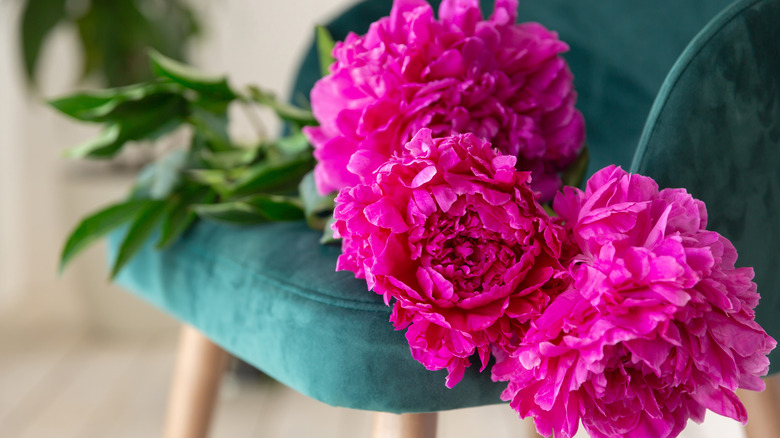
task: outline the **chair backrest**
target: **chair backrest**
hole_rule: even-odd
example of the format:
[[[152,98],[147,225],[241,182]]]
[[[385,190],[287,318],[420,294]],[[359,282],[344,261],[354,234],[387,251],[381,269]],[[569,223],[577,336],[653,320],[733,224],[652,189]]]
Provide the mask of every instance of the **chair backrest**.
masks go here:
[[[537,21],[558,32],[560,37],[570,45],[571,50],[565,56],[575,76],[575,86],[579,93],[578,106],[585,116],[588,142],[591,154],[590,173],[609,164],[629,165],[653,101],[667,73],[688,43],[713,17],[730,4],[732,0],[656,0],[649,2],[614,0],[521,0],[518,11],[519,21]],[[365,34],[371,22],[389,13],[393,0],[367,0],[356,4],[326,26],[337,40],[343,39],[349,31]],[[294,102],[308,98],[310,89],[319,77],[318,62],[312,45],[302,63],[292,94]],[[481,0],[482,8],[487,15],[492,11],[493,0]],[[437,7],[440,1],[430,1]]]
[[[757,319],[772,337],[780,336],[780,0],[740,0],[715,19],[694,39],[671,70],[653,106],[630,170],[655,178],[662,187],[683,187],[707,204],[709,216],[708,227],[721,233],[734,243],[739,253],[738,265],[754,267],[761,301],[757,309]],[[776,349],[770,357],[770,372],[780,371],[780,352]]]

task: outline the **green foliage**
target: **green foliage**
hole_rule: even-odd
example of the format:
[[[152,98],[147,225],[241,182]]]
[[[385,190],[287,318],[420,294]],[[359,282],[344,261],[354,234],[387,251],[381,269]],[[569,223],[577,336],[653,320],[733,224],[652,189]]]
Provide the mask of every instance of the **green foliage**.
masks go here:
[[[228,127],[228,116],[226,110],[219,109],[215,111],[210,111],[205,109],[199,105],[198,101],[191,109],[188,120],[190,124],[194,126],[200,138],[199,140],[205,145],[207,150],[226,152],[232,152],[236,149],[232,146],[227,129]]]
[[[334,231],[332,228],[333,223],[335,222],[335,218],[332,216],[330,216],[327,221],[325,225],[323,230],[323,234],[320,239],[320,244],[336,244],[340,242],[340,239],[337,239],[334,235]]]
[[[308,141],[301,131],[296,131],[285,137],[280,138],[276,141],[275,146],[281,154],[288,156],[297,156],[311,150],[311,146],[309,145]]]
[[[26,74],[30,78],[34,77],[34,73],[36,68],[45,37],[56,27],[56,25],[66,18],[66,6],[67,0],[28,0],[23,10],[21,20],[21,39],[23,60]]]
[[[128,201],[110,206],[100,211],[95,213],[81,221],[68,238],[60,257],[60,270],[63,270],[65,267],[75,256],[92,243],[105,235],[109,232],[131,221],[136,215],[146,204],[147,200],[128,200]]]
[[[181,86],[168,82],[152,82],[105,90],[84,91],[50,101],[51,106],[71,117],[82,121],[93,122],[104,122],[121,120],[127,113],[142,112],[162,96],[181,96]]]
[[[292,221],[304,219],[303,207],[299,198],[295,196],[289,196],[260,194],[249,197],[244,200],[245,203],[255,209],[269,221]]]
[[[150,163],[142,169],[137,178],[135,187],[132,196],[136,198],[145,198],[161,200],[165,199],[172,195],[179,185],[182,177],[182,172],[186,169],[189,158],[185,150],[179,149],[171,151],[154,162]]]
[[[201,150],[200,157],[210,168],[225,169],[233,169],[238,167],[250,165],[258,159],[262,152],[260,148],[242,148],[238,149],[231,149],[217,152],[207,149]]]
[[[111,158],[122,149],[123,145],[129,141],[152,140],[171,131],[179,126],[189,114],[188,101],[183,95],[185,89],[177,84],[161,81],[138,84],[137,85],[106,90],[82,92],[50,101],[52,107],[73,118],[87,122],[104,123],[106,127],[100,136],[70,150],[65,154],[72,158]]]
[[[332,36],[326,27],[322,26],[316,26],[316,43],[321,75],[326,77],[330,72],[330,67],[334,62],[335,60],[332,54],[333,49],[335,45],[335,42]]]
[[[189,186],[182,191],[171,196],[168,201],[169,207],[163,220],[160,238],[156,245],[158,249],[167,248],[176,241],[189,227],[197,218],[194,208],[197,205],[208,205],[216,199],[216,195],[206,187]]]
[[[76,27],[82,48],[84,63],[82,67],[83,76],[96,75],[102,78],[108,86],[115,87],[152,79],[146,51],[149,46],[176,59],[184,59],[187,42],[199,33],[199,24],[191,8],[182,0],[157,1],[153,0],[87,0],[80,2],[61,0],[25,0],[20,26],[23,61],[28,79],[34,81],[42,47],[48,35],[59,25],[71,25]]]
[[[72,233],[63,252],[61,263],[62,268],[82,249],[107,233],[122,226],[128,227],[112,269],[112,276],[116,275],[148,240],[157,235],[156,247],[163,248],[174,244],[199,217],[237,225],[248,225],[272,221],[302,220],[306,217],[306,204],[298,195],[298,183],[314,166],[311,148],[299,128],[314,121],[310,112],[281,102],[253,87],[243,93],[231,88],[226,77],[207,75],[167,58],[156,52],[150,52],[155,79],[134,85],[98,91],[81,92],[51,101],[52,106],[69,117],[85,122],[102,124],[105,128],[99,136],[66,152],[69,157],[96,159],[111,158],[128,146],[140,147],[179,128],[187,128],[191,136],[190,140],[173,148],[141,171],[127,201],[94,214],[80,223]],[[273,110],[290,125],[291,135],[274,141],[262,140],[251,146],[241,146],[229,135],[229,105],[263,105]]]
[[[299,220],[305,218],[299,198],[287,196],[260,194],[238,200],[215,204],[194,206],[195,211],[201,216],[217,221],[231,224],[248,225],[272,221],[284,221]]]
[[[139,212],[133,219],[128,230],[121,243],[111,271],[112,280],[121,270],[144,245],[153,234],[164,214],[166,205],[164,201],[158,201],[148,200],[144,204]]]
[[[300,155],[276,160],[267,159],[260,163],[249,168],[227,189],[230,196],[243,196],[258,192],[266,192],[270,193],[285,192],[295,189],[303,176],[312,169],[314,162],[310,152],[306,151]]]
[[[187,103],[183,96],[176,94],[165,94],[163,95],[155,95],[141,101],[129,102],[119,107],[124,110],[106,120],[107,125],[102,135],[98,139],[89,141],[66,152],[67,156],[71,158],[113,158],[128,141],[154,140],[178,127],[183,121],[187,113]]]
[[[250,94],[248,98],[259,104],[270,107],[282,120],[299,127],[310,125],[315,125],[318,123],[311,112],[277,100],[275,96],[256,87],[250,85],[249,90]]]
[[[225,76],[213,76],[202,73],[191,67],[164,56],[157,51],[151,50],[150,57],[154,73],[159,77],[167,78],[179,84],[184,87],[191,89],[199,93],[203,96],[217,100],[233,100],[236,96],[229,86]]]
[[[307,222],[310,227],[317,230],[323,230],[327,233],[329,231],[326,225],[331,217],[335,206],[335,194],[321,195],[316,187],[313,172],[309,172],[302,179],[299,186],[299,191],[303,204]]]

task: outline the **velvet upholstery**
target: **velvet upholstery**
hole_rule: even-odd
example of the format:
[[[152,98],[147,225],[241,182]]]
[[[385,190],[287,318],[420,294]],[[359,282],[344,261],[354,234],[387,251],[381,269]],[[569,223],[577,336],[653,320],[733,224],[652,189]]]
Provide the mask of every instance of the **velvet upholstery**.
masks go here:
[[[270,224],[262,227],[234,228],[201,221],[190,233],[167,251],[157,251],[148,246],[119,276],[119,283],[140,294],[151,303],[198,328],[216,343],[294,389],[332,405],[392,412],[418,412],[451,409],[499,402],[500,386],[490,381],[489,373],[471,369],[456,388],[449,390],[444,386],[446,371],[430,372],[413,360],[403,332],[393,330],[388,320],[391,313],[377,294],[367,292],[365,282],[356,280],[350,272],[334,272],[335,260],[340,251],[338,247],[319,245],[319,235],[301,222]]]
[[[235,228],[201,221],[180,241],[162,253],[146,247],[122,272],[117,281],[156,306],[195,326],[224,348],[296,390],[332,405],[400,413],[444,410],[499,402],[500,385],[490,381],[488,373],[479,374],[474,366],[452,391],[444,386],[445,371],[429,372],[412,359],[403,333],[394,331],[388,321],[389,312],[378,295],[367,291],[365,282],[353,279],[351,272],[333,272],[339,248],[318,245],[318,235],[301,223],[271,224],[248,228]],[[521,20],[537,20],[556,30],[572,47],[567,57],[576,77],[580,107],[585,115],[593,161],[590,172],[611,162],[628,167],[650,107],[667,71],[689,40],[729,2],[722,0],[659,0],[650,3],[619,0],[524,0],[520,7]],[[362,2],[329,26],[336,37],[341,39],[349,28],[364,32],[369,22],[388,12],[390,1]],[[303,65],[297,86],[305,94],[316,76],[316,63],[310,55]]]
[[[631,170],[651,176],[663,187],[683,187],[708,205],[709,227],[731,239],[739,253],[738,265],[754,267],[761,300],[757,310],[757,320],[776,339],[780,338],[780,204],[780,0],[746,0],[735,3],[702,31],[681,56],[663,85],[648,120]],[[770,356],[771,372],[780,371],[780,352],[776,348]]]

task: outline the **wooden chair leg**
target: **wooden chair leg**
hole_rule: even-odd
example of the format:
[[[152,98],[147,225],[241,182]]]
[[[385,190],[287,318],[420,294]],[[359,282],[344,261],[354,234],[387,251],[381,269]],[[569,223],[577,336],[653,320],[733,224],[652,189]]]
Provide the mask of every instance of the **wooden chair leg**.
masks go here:
[[[748,422],[745,428],[747,438],[780,437],[780,379],[777,374],[769,377],[765,378],[766,386],[766,390],[762,392],[746,391],[739,390],[737,393],[740,399],[747,409],[748,415]]]
[[[208,434],[208,430],[222,375],[228,355],[222,348],[213,343],[196,329],[188,325],[184,325],[181,331],[177,357],[169,396],[164,433],[164,438],[205,438]]]
[[[406,414],[399,415],[381,412],[375,412],[373,415],[373,421],[371,438],[436,438],[438,413]]]

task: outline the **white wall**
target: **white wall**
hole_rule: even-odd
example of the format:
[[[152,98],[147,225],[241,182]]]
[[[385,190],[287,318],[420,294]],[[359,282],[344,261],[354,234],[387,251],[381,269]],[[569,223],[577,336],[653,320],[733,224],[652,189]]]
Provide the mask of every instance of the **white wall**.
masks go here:
[[[65,227],[61,214],[62,169],[68,164],[60,157],[59,150],[65,145],[84,136],[84,128],[67,122],[41,103],[43,99],[40,95],[51,96],[70,90],[77,75],[78,56],[73,40],[73,33],[65,29],[58,29],[46,45],[42,60],[41,88],[39,92],[28,88],[23,76],[19,55],[18,20],[21,2],[0,2],[0,197],[0,301],[0,311],[8,311],[15,306],[26,306],[57,309],[58,313],[73,316],[78,304],[67,282],[59,282],[56,275],[56,262]]]
[[[19,270],[19,254],[14,252],[21,248],[19,234],[12,232],[19,229],[21,216],[17,211],[20,204],[19,190],[13,186],[19,179],[20,148],[13,145],[19,143],[17,129],[19,109],[22,105],[21,90],[14,86],[15,64],[7,61],[15,55],[13,48],[15,27],[12,23],[15,13],[16,2],[0,2],[0,309],[7,307],[11,299],[11,291],[19,288],[22,274]]]
[[[74,123],[58,115],[41,103],[42,98],[27,92],[18,55],[18,31],[19,1],[0,1],[0,321],[21,309],[36,309],[40,320],[51,321],[106,320],[116,319],[109,309],[111,305],[125,309],[130,304],[111,289],[88,292],[89,288],[104,288],[101,248],[97,248],[84,256],[60,279],[56,274],[57,259],[64,238],[77,219],[103,204],[122,196],[128,182],[116,177],[107,183],[78,175],[78,168],[61,157],[60,151],[90,137],[95,128]],[[349,5],[352,0],[292,0],[288,1],[192,0],[205,22],[205,34],[192,48],[193,61],[207,72],[228,73],[234,85],[254,83],[283,95],[288,92],[300,53],[313,36],[313,24],[326,22],[328,18]],[[41,95],[51,97],[85,86],[76,84],[80,59],[72,28],[59,28],[46,44],[41,60]],[[235,128],[239,135],[254,135],[247,122],[241,119]],[[118,300],[115,304],[95,304],[95,296]],[[277,132],[272,122],[267,124],[269,132]]]

